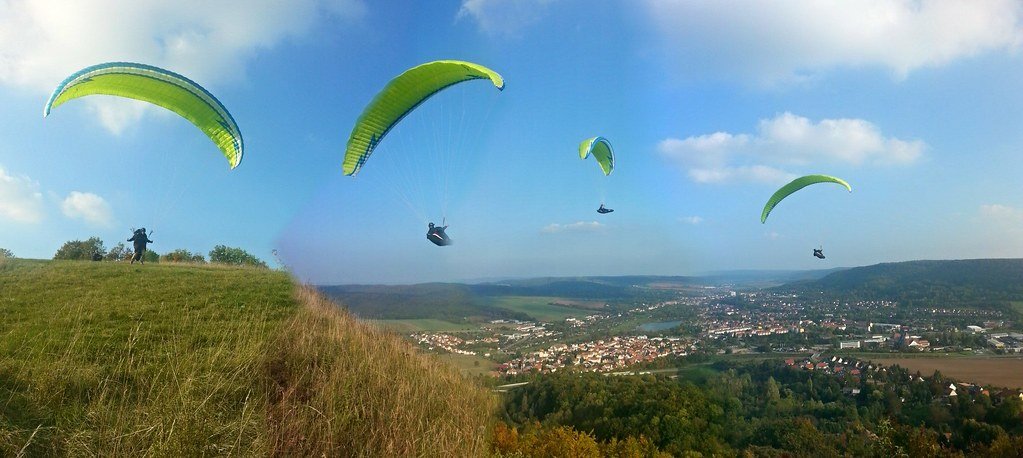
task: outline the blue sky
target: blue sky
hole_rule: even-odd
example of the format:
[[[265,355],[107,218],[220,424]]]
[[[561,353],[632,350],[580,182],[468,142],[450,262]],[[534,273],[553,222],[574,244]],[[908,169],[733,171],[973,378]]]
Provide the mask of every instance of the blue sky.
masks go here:
[[[533,0],[210,2],[0,0],[0,245],[22,257],[49,258],[64,241],[98,235],[110,247],[141,225],[155,230],[153,249],[207,252],[216,244],[236,245],[270,261],[273,248],[300,279],[317,283],[423,282],[514,276],[656,274],[688,274],[729,269],[810,269],[916,259],[1023,257],[1023,91],[1023,5],[1015,1],[841,1],[761,2]],[[158,107],[101,96],[78,99],[41,118],[45,98],[63,78],[86,65],[117,60],[144,62],[185,74],[217,95],[237,119],[246,140],[245,159],[232,171],[211,141],[186,121]],[[502,73],[508,86],[501,92],[481,80],[458,85],[430,99],[389,134],[356,179],[340,174],[345,142],[358,114],[386,82],[409,67],[440,58],[478,62]],[[807,189],[778,205],[765,225],[759,222],[760,209],[774,190],[792,177],[810,173],[835,174],[852,183],[853,194],[827,184]],[[580,140],[602,134],[616,146],[617,168],[609,178],[576,155]],[[425,222],[446,216],[455,245],[440,249],[425,241]],[[827,261],[813,259],[809,249],[824,244]],[[594,212],[602,199],[616,212],[606,216]]]

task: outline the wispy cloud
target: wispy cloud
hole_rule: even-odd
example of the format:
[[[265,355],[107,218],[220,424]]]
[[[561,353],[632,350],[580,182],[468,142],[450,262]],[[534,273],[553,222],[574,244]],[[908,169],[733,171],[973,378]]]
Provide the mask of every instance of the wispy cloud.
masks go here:
[[[728,166],[709,168],[693,168],[688,171],[692,180],[700,183],[718,183],[747,182],[773,184],[780,184],[794,179],[798,175],[779,169],[762,165],[732,167]]]
[[[0,3],[0,84],[24,88],[46,94],[71,73],[92,64],[110,61],[135,61],[161,66],[186,75],[212,90],[218,85],[243,77],[245,64],[261,50],[273,47],[286,39],[308,33],[323,17],[338,17],[350,20],[363,16],[365,9],[362,0],[295,0],[275,2],[181,0],[172,2],[161,0],[92,0],[87,2],[72,0],[11,0]],[[107,98],[82,101],[98,113],[103,125],[114,133],[142,115],[143,110],[138,103],[113,102]]]
[[[591,232],[599,231],[605,228],[606,226],[600,222],[594,221],[584,222],[586,221],[579,221],[568,224],[563,224],[553,223],[546,226],[541,229],[541,233],[551,234],[558,233],[568,233]]]
[[[43,218],[43,199],[38,183],[26,176],[11,176],[0,166],[0,218],[10,220],[15,222],[31,224],[40,222]]]
[[[703,217],[697,216],[685,216],[679,218],[679,221],[687,224],[696,225],[700,224],[705,221]]]
[[[926,146],[924,142],[884,136],[875,125],[866,120],[844,118],[815,121],[786,112],[759,122],[755,134],[736,134],[721,132],[688,137],[684,139],[670,138],[661,141],[657,148],[661,155],[684,169],[693,181],[704,183],[749,182],[779,183],[795,178],[794,174],[779,167],[834,164],[883,166],[912,164],[921,157]]]
[[[103,198],[95,194],[73,191],[65,198],[61,204],[61,210],[66,217],[73,219],[79,219],[91,224],[108,227],[113,225],[113,219],[111,207]]]
[[[519,33],[525,28],[539,21],[547,12],[548,6],[557,0],[463,0],[461,7],[456,15],[456,21],[467,17],[472,18],[477,24],[480,29],[486,33],[496,35],[513,35]]]
[[[869,0],[851,2],[842,0],[811,0],[780,2],[645,0],[643,4],[648,18],[657,31],[662,52],[677,65],[678,72],[692,76],[694,71],[709,72],[714,77],[728,77],[768,84],[812,78],[833,68],[868,67],[886,68],[899,80],[918,68],[940,66],[962,58],[990,51],[1015,48],[1020,43],[1023,4],[1017,0]]]
[[[984,217],[995,220],[1011,222],[1018,222],[1023,221],[1023,209],[1021,209],[999,204],[985,204],[980,206],[980,214]]]

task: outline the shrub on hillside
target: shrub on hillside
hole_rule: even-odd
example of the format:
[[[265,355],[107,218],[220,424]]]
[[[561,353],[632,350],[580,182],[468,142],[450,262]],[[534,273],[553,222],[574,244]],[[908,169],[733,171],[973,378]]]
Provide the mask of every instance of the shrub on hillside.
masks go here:
[[[234,248],[223,245],[217,245],[209,253],[209,258],[211,263],[216,263],[232,265],[247,265],[265,268],[268,267],[266,263],[253,255],[240,248]]]
[[[54,255],[53,259],[58,260],[92,260],[94,255],[105,256],[107,252],[101,239],[94,236],[84,241],[78,240],[67,241]]]
[[[111,248],[104,258],[105,260],[110,261],[121,261],[130,260],[134,253],[132,249],[125,246],[124,243],[118,243],[115,247]]]
[[[189,263],[195,263],[202,264],[206,263],[205,257],[199,253],[193,253],[184,249],[177,249],[161,256],[160,260],[166,262]]]
[[[148,263],[159,263],[161,256],[157,253],[151,250],[146,250],[143,256],[143,260]]]
[[[14,253],[9,250],[4,248],[0,248],[0,259],[11,258],[15,258]]]

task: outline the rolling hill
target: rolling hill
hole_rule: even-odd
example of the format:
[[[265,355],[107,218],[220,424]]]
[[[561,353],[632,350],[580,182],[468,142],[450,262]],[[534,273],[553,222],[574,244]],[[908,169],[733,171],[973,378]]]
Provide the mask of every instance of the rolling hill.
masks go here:
[[[736,271],[717,273],[702,277],[641,275],[625,276],[563,277],[543,277],[471,283],[429,283],[409,285],[329,285],[317,287],[320,291],[344,304],[353,313],[363,318],[388,320],[437,319],[458,323],[498,319],[536,319],[522,312],[494,306],[494,298],[509,297],[559,298],[583,301],[627,301],[642,296],[647,297],[711,285],[774,286],[787,281],[819,278],[832,271]]]
[[[853,299],[857,298],[898,300],[908,306],[935,303],[951,305],[1004,308],[1006,302],[1023,300],[1023,259],[973,259],[969,260],[928,260],[888,263],[853,268],[832,273],[817,280],[791,283],[778,288],[779,291],[816,292]]]

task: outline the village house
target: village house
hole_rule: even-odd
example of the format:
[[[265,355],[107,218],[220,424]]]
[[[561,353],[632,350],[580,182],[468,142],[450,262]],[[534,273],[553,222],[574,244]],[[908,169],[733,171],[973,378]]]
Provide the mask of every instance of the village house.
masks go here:
[[[919,350],[923,350],[929,347],[930,343],[926,340],[917,338],[919,339],[914,339],[906,346],[910,348],[914,348]]]

